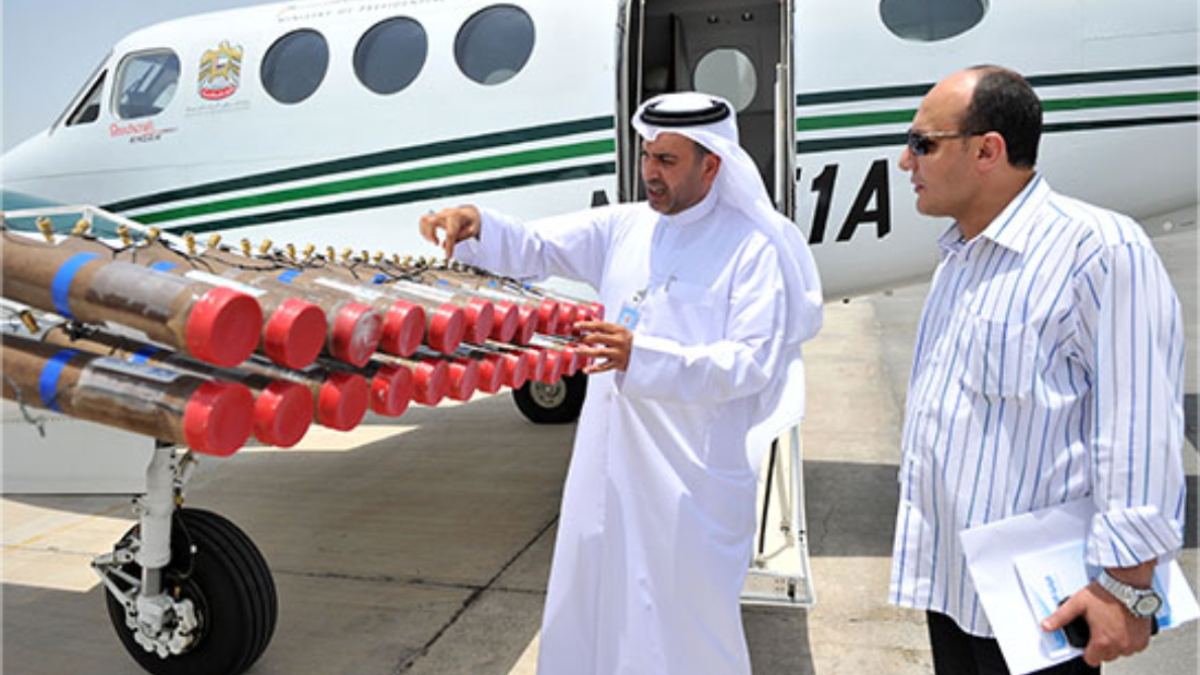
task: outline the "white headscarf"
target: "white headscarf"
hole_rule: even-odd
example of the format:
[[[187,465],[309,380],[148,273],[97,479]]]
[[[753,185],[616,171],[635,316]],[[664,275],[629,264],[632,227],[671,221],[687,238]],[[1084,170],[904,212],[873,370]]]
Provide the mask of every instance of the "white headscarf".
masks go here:
[[[646,139],[651,141],[664,132],[680,134],[700,144],[721,158],[721,165],[713,188],[721,201],[746,215],[747,219],[769,237],[778,251],[783,274],[787,313],[783,337],[785,350],[794,352],[794,358],[788,360],[763,396],[759,422],[747,443],[752,465],[757,466],[770,440],[803,415],[803,367],[800,358],[800,345],[817,334],[823,322],[823,299],[818,272],[810,251],[797,226],[774,209],[755,164],[739,143],[734,109],[726,100],[712,95],[689,92],[665,94],[652,98],[639,107],[632,121],[634,128]],[[712,110],[715,104],[724,105],[730,113],[722,119],[685,126],[657,126],[643,119],[647,110],[669,114]]]
[[[731,105],[721,97],[691,92],[664,94],[651,99],[639,108],[633,119],[633,127],[647,140],[653,141],[660,132],[674,133],[690,138],[721,158],[721,166],[713,188],[722,202],[746,214],[747,218],[769,236],[779,251],[788,298],[787,342],[798,345],[816,335],[822,324],[823,300],[818,272],[810,251],[797,226],[774,209],[754,162],[739,144],[736,118]],[[723,104],[730,114],[721,121],[693,126],[656,126],[644,120],[644,114],[650,108],[662,112],[686,112],[712,108],[715,103]]]

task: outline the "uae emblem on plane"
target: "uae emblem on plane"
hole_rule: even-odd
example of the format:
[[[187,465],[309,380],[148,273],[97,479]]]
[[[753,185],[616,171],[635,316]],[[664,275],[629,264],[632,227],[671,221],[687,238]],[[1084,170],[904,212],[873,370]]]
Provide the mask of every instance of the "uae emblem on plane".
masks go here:
[[[203,99],[211,101],[223,100],[236,93],[239,85],[243,50],[241,46],[232,46],[226,41],[222,41],[216,49],[208,50],[201,57],[198,79],[199,94]]]

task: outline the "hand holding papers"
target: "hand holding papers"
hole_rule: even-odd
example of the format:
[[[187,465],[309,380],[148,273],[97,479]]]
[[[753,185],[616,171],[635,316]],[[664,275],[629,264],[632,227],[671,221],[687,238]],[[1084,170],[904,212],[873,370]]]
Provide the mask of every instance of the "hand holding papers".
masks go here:
[[[969,570],[1011,672],[1020,675],[1048,667],[1078,656],[1083,651],[1069,645],[1061,631],[1047,633],[1041,630],[1040,622],[1054,611],[1058,603],[1089,583],[1099,570],[1089,570],[1085,562],[1085,537],[1095,507],[1088,498],[1032,513],[1024,514],[962,532],[960,536],[967,557]],[[1177,563],[1172,561],[1156,569],[1154,585],[1165,601],[1157,616],[1160,628],[1165,630],[1199,617],[1200,609]]]

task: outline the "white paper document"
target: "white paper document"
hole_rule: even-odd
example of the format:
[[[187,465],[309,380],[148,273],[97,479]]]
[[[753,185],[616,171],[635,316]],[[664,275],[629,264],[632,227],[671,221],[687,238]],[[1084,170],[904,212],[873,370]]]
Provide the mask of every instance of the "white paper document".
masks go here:
[[[960,536],[968,562],[969,570],[1009,668],[1014,675],[1022,675],[1066,661],[1083,652],[1069,645],[1061,631],[1046,633],[1040,629],[1040,621],[1052,613],[1060,601],[1084,587],[1100,571],[1086,566],[1086,535],[1095,509],[1090,499],[1081,499],[1037,512],[1017,516],[962,532]],[[1154,584],[1165,603],[1157,616],[1161,631],[1200,617],[1200,608],[1176,561],[1156,568]]]

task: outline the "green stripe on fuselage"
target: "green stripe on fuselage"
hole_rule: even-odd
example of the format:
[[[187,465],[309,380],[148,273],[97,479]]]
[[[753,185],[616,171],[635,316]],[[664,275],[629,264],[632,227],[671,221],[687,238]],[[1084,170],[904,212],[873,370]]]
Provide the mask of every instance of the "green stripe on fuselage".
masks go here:
[[[1043,134],[1070,132],[1103,130],[1121,128],[1194,123],[1200,122],[1200,115],[1193,114],[1147,118],[1143,117],[1122,119],[1090,120],[1070,122],[1048,123],[1043,126]],[[796,148],[798,154],[806,154],[875,147],[902,147],[906,141],[906,135],[902,133],[883,134],[806,140],[797,141]]]
[[[1042,87],[1172,78],[1200,75],[1200,66],[1194,65],[1149,68],[1033,75],[1026,77],[1033,87]],[[918,84],[797,93],[797,107],[899,98],[918,98],[924,96],[934,83]]]
[[[251,208],[401,185],[420,181],[454,177],[495,170],[568,159],[614,153],[616,144],[611,138],[471,159],[307,186],[262,193],[139,215],[136,219],[147,225],[247,208]]]
[[[102,206],[106,210],[118,212],[158,205],[178,200],[211,197],[224,193],[321,177],[349,171],[357,171],[425,159],[579,134],[614,129],[614,119],[611,115],[510,130],[384,151],[206,183],[118,201]]]
[[[1054,99],[1046,99],[1042,101],[1044,111],[1051,112],[1120,107],[1158,105],[1200,101],[1200,91],[1185,91]],[[911,122],[916,113],[915,109],[829,115],[798,118],[796,123],[797,131],[808,132],[819,130]]]
[[[573,180],[612,174],[617,170],[614,161],[593,164],[437,186],[398,193],[392,193],[315,205],[290,207],[277,211],[204,222],[182,226],[177,229],[197,233],[217,231],[314,217],[331,215],[449,197]]]

